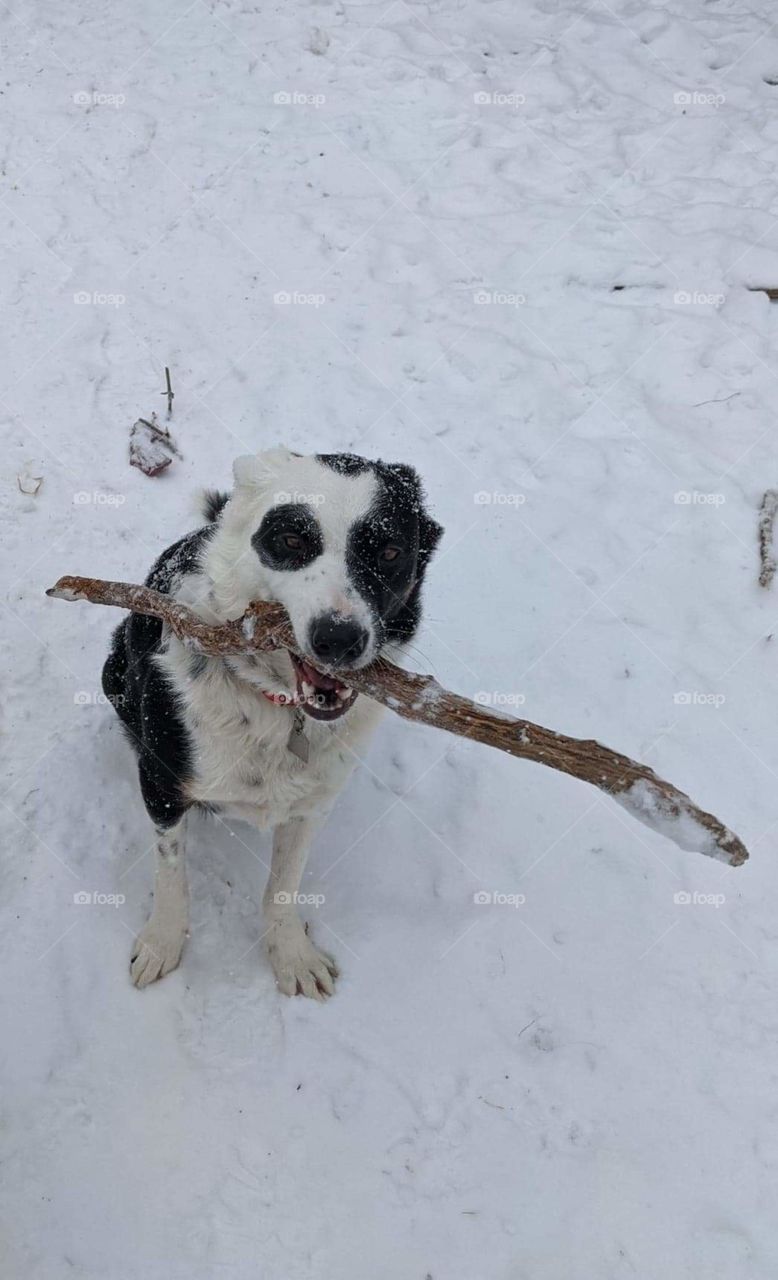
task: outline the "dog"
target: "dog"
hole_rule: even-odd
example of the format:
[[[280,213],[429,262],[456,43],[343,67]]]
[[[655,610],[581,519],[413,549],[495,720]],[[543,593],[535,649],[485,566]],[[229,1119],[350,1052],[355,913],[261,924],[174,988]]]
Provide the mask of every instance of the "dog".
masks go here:
[[[185,849],[186,814],[193,808],[273,829],[272,864],[263,903],[266,944],[279,991],[324,1000],[333,993],[337,970],[333,958],[314,947],[297,913],[296,898],[312,840],[378,724],[383,708],[349,689],[337,673],[366,666],[383,654],[398,658],[420,623],[422,581],[443,529],[428,513],[420,480],[414,468],[345,454],[303,456],[278,448],[235,460],[233,493],[205,493],[202,527],[165,550],[152,569],[146,584],[186,604],[210,624],[239,618],[252,600],[280,601],[289,616],[301,658],[285,650],[266,654],[211,657],[191,651],[157,619],[130,613],[116,630],[103,672],[103,689],[119,716],[136,753],[141,794],[157,835],[153,911],[132,950],[129,969],[135,986],[144,987],[177,968],[189,926]]]

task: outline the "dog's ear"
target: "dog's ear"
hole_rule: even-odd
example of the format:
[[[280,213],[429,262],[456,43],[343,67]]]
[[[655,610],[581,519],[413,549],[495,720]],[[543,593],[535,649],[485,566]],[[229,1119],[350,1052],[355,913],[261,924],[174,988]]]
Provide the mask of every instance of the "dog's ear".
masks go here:
[[[287,448],[279,447],[256,454],[244,455],[234,460],[233,471],[236,487],[264,490],[276,479],[282,466],[293,456]]]
[[[423,573],[444,531],[442,527],[427,513],[425,504],[426,498],[420,478],[415,468],[407,464],[397,463],[393,464],[383,464],[387,472],[398,481],[411,495],[419,523],[419,548],[418,557],[419,573]]]
[[[425,510],[421,509],[419,515],[419,546],[418,561],[420,573],[424,571],[438,544],[444,532],[443,527],[428,515]]]

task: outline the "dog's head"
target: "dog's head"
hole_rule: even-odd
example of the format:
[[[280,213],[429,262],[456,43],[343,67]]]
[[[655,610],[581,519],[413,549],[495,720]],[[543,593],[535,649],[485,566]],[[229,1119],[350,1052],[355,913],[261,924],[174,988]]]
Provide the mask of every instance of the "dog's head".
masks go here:
[[[287,611],[304,661],[292,657],[299,695],[307,712],[319,719],[334,719],[350,707],[355,696],[337,677],[337,672],[367,666],[387,644],[401,644],[413,636],[420,618],[420,591],[426,567],[443,530],[426,512],[422,487],[414,468],[339,453],[304,457],[279,449],[239,458],[234,464],[235,490],[222,515],[212,550],[219,563],[212,564],[218,595],[234,617],[253,599],[280,601]]]

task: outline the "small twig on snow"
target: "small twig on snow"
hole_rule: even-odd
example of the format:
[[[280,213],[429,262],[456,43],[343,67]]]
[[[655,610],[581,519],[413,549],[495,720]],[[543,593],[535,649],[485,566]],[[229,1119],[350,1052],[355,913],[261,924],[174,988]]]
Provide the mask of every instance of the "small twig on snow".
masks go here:
[[[172,417],[173,401],[175,397],[174,393],[172,389],[170,371],[168,367],[165,367],[166,385],[166,390],[160,394],[167,396],[168,402],[168,409],[167,407],[168,418]]]
[[[777,567],[773,549],[773,532],[775,519],[778,512],[778,490],[771,489],[765,492],[760,509],[758,529],[760,564],[759,584],[766,589],[771,585]]]
[[[715,398],[693,404],[691,407],[699,407],[714,403],[724,403],[743,394],[739,391],[731,394],[725,397],[719,398]]]

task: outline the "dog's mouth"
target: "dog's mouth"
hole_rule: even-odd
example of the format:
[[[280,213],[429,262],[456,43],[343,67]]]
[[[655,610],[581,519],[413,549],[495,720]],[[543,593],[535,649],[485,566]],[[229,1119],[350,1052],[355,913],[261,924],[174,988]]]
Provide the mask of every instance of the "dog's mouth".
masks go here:
[[[308,662],[291,653],[290,657],[294,668],[297,685],[297,693],[300,707],[311,717],[318,720],[334,720],[343,715],[353,704],[357,696],[356,692],[337,678],[319,671]]]

